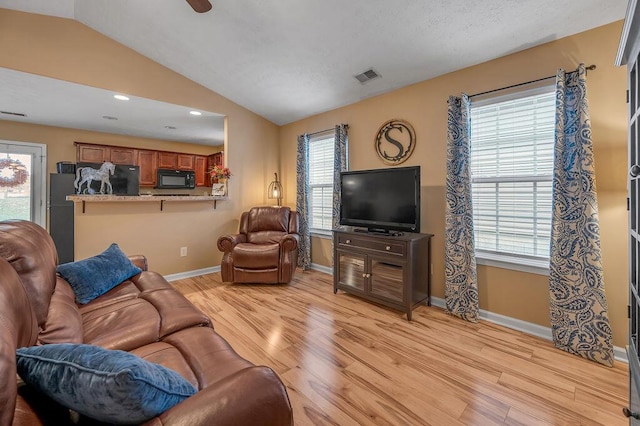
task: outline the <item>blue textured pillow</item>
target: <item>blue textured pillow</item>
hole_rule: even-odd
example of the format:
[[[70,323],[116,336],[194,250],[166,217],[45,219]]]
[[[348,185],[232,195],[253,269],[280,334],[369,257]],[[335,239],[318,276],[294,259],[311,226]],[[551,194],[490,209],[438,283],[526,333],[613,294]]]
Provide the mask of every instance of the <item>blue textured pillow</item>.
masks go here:
[[[69,282],[75,294],[77,301],[81,304],[85,304],[110,290],[117,285],[129,278],[141,272],[121,250],[116,243],[114,243],[102,253],[96,256],[79,261],[62,264],[58,266],[57,271],[63,278]]]
[[[165,367],[146,361],[135,355],[120,350],[108,350],[97,346],[68,344],[64,343],[21,348],[17,350],[17,371],[24,382],[34,387],[60,404],[81,414],[99,421],[122,424],[141,423],[158,415],[194,394],[197,389],[177,373]]]

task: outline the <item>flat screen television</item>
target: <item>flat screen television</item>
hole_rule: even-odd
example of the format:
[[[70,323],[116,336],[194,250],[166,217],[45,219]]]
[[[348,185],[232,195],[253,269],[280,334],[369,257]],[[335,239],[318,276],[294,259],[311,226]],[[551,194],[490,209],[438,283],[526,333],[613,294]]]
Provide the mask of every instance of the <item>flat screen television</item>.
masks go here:
[[[341,206],[340,225],[368,228],[371,233],[377,231],[384,232],[397,231],[420,232],[420,166],[410,167],[392,168],[357,171],[347,171],[341,173]]]

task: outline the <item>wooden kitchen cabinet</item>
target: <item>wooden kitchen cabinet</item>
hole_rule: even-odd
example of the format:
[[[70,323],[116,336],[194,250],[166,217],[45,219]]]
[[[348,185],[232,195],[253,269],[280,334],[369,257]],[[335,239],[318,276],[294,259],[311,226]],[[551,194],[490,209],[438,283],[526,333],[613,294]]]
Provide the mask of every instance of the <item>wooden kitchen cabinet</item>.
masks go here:
[[[124,164],[131,165],[135,164],[136,154],[136,150],[132,148],[122,147],[114,147],[97,145],[83,144],[77,144],[77,162],[102,163],[106,161],[116,164]]]
[[[102,163],[106,161],[110,161],[110,147],[106,146],[78,144],[76,152],[76,161],[80,163],[83,162],[98,163]]]
[[[159,151],[158,154],[158,168],[164,169],[185,170],[194,170],[194,154],[184,154],[180,153]]]
[[[207,172],[207,168],[208,160],[206,156],[202,156],[196,155],[194,158],[194,162],[195,178],[196,186],[210,186],[210,180]]]
[[[120,164],[131,165],[135,164],[136,156],[136,149],[126,148],[111,147],[109,148],[110,152],[109,161],[114,164]]]
[[[200,187],[212,185],[207,171],[215,164],[224,165],[223,152],[218,152],[211,155],[203,155],[163,151],[106,145],[93,144],[80,142],[73,142],[76,146],[76,161],[84,163],[101,163],[107,161],[117,164],[128,164],[140,166],[140,186],[157,186],[157,169],[186,170],[194,170],[196,175],[196,186]]]
[[[178,153],[172,152],[168,152],[158,151],[158,168],[163,169],[172,169],[176,170],[178,167]]]
[[[142,150],[137,150],[137,160],[136,164],[140,167],[140,175],[139,177],[141,186],[155,186],[157,182],[158,156],[158,151]]]
[[[195,169],[194,164],[194,157],[196,156],[189,154],[179,154],[181,153],[177,154],[177,169],[180,170],[193,170]]]
[[[221,151],[208,156],[208,167],[209,169],[213,167],[215,165],[222,167],[224,166],[224,153],[225,152]]]

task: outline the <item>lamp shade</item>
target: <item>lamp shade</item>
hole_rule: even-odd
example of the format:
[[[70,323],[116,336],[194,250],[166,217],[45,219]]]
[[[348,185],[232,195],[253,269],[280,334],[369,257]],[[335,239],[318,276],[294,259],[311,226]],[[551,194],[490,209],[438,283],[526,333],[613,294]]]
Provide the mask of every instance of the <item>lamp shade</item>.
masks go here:
[[[279,182],[277,173],[274,173],[275,177],[275,180],[270,183],[268,190],[268,198],[271,199],[276,199],[277,201],[277,205],[280,205],[280,201],[282,197],[282,191],[283,191],[281,183]]]

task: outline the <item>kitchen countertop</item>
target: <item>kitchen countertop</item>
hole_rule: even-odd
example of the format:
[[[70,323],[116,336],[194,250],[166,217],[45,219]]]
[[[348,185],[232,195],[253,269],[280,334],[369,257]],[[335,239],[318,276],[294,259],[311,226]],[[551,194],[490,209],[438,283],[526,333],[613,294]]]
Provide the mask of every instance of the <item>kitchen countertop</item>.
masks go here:
[[[86,210],[85,203],[118,202],[128,202],[132,203],[147,202],[159,202],[160,206],[160,211],[164,210],[164,201],[180,202],[213,201],[213,208],[216,209],[217,201],[228,200],[228,196],[194,195],[174,195],[164,194],[131,196],[115,195],[103,195],[70,195],[66,196],[66,200],[82,204],[82,213],[84,214]]]
[[[78,202],[137,202],[170,201],[210,201],[225,200],[229,198],[225,196],[197,195],[144,195],[134,196],[112,195],[105,195],[100,194],[96,195],[69,195],[65,198],[69,201]]]

